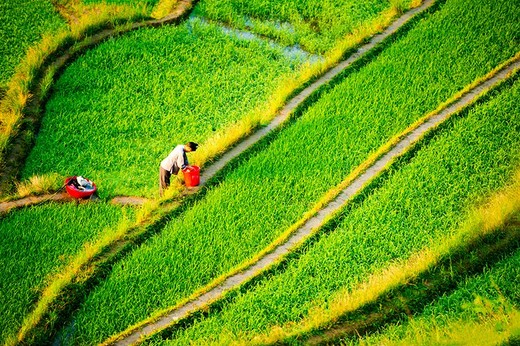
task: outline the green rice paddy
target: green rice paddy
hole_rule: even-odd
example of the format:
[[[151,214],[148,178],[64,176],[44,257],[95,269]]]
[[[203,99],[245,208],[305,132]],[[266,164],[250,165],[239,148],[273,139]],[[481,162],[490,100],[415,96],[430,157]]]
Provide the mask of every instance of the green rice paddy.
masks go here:
[[[173,306],[256,255],[294,224],[326,194],[392,137],[519,52],[520,13],[514,0],[441,0],[432,12],[423,16],[376,55],[348,71],[295,118],[233,166],[180,214],[172,217],[152,237],[123,256],[98,283],[81,291],[80,306],[50,332],[59,331],[57,342],[67,345],[95,345],[160,311]],[[190,18],[179,25],[141,29],[112,38],[84,52],[66,68],[53,85],[36,141],[21,173],[22,181],[36,175],[84,175],[97,183],[101,200],[118,195],[157,197],[158,164],[175,145],[189,141],[202,143],[265,107],[317,57],[311,54],[293,54],[292,45],[314,54],[327,55],[351,34],[356,34],[385,13],[410,7],[412,0],[242,1],[200,0]],[[338,292],[353,291],[369,277],[459,232],[470,211],[508,183],[520,163],[520,82],[518,74],[477,104],[448,121],[410,155],[400,159],[367,193],[343,210],[332,227],[308,244],[294,257],[203,316],[167,335],[154,337],[146,344],[226,344],[241,341],[247,344],[281,326],[300,323],[316,308],[327,309]],[[133,222],[138,209],[101,203],[36,205],[0,215],[0,341],[15,335],[44,290],[90,244]],[[367,337],[341,340],[346,344],[417,343],[458,337],[456,326],[487,327],[497,336],[513,330],[519,302],[517,252],[475,277],[465,278],[454,291],[437,299],[398,324],[389,324]],[[8,0],[0,5],[0,96],[27,48],[39,41],[41,35],[66,27],[50,1],[31,1],[22,4]],[[107,4],[146,6],[151,12],[159,0],[108,0]],[[99,0],[81,0],[88,5]]]
[[[455,119],[416,154],[408,164],[402,163],[402,168],[393,170],[388,178],[363,201],[349,207],[344,211],[341,223],[331,233],[324,235],[299,258],[288,263],[287,268],[274,273],[224,307],[222,311],[196,322],[193,327],[177,333],[168,344],[224,344],[238,337],[248,341],[256,334],[269,331],[271,327],[301,320],[315,306],[326,308],[334,294],[342,289],[353,290],[366,280],[371,274],[380,272],[394,262],[408,258],[413,253],[448,238],[455,233],[474,205],[509,182],[514,171],[520,164],[520,152],[506,149],[520,147],[520,109],[516,100],[520,95],[520,82],[518,78],[513,86],[497,95],[484,104],[474,108],[461,119]],[[514,281],[505,288],[518,301]]]
[[[25,179],[36,174],[84,175],[97,182],[101,196],[126,195],[153,196],[157,194],[157,177],[159,164],[177,144],[189,141],[202,142],[213,134],[239,120],[257,107],[267,102],[270,94],[284,79],[292,77],[302,62],[286,56],[281,47],[271,47],[265,42],[257,40],[245,41],[224,32],[218,27],[194,20],[177,27],[140,30],[107,42],[83,55],[66,70],[55,86],[56,91],[47,104],[43,122],[34,148],[28,158],[22,175]]]
[[[94,291],[76,316],[75,342],[80,344],[98,342],[159,310],[175,304],[212,280],[246,260],[265,247],[300,217],[331,187],[337,184],[372,152],[393,136],[475,79],[515,53],[514,37],[508,28],[515,25],[494,9],[495,3],[460,6],[459,1],[451,1],[384,52],[373,62],[351,75],[329,93],[325,95],[297,121],[286,129],[260,152],[228,175],[220,185],[207,193],[206,197],[177,219],[171,221],[160,234],[119,264],[108,279]],[[501,40],[503,50],[488,50],[489,40]],[[461,46],[460,38],[473,34],[475,38]],[[476,35],[474,30],[482,30],[487,35]],[[417,56],[416,52],[427,50],[427,54]],[[393,219],[394,213],[389,213],[386,218]],[[510,149],[512,141],[503,146]],[[502,19],[503,25],[495,25]]]

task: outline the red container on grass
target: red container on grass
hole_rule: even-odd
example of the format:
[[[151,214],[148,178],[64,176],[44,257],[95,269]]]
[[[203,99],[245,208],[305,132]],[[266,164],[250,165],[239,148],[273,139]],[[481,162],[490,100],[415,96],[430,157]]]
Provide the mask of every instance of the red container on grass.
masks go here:
[[[86,179],[92,186],[92,188],[88,189],[81,189],[72,184],[72,180],[76,180],[77,182],[77,176],[73,176],[65,179],[65,187],[68,194],[73,197],[78,199],[83,198],[87,198],[94,194],[96,192],[97,188],[95,184],[91,181],[87,179]]]
[[[186,187],[194,187],[199,185],[200,181],[200,167],[196,166],[187,166],[183,171],[184,178]]]

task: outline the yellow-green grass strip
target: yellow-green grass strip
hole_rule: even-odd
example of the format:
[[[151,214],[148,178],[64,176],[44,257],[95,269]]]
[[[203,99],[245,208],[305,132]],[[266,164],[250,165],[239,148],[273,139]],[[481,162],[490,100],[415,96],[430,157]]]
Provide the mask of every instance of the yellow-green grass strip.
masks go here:
[[[167,318],[176,323],[190,315],[194,311],[190,311],[184,306],[221,285],[227,280],[251,267],[290,239],[292,235],[300,229],[366,171],[400,142],[429,120],[437,116],[445,109],[457,102],[455,108],[450,110],[440,121],[445,121],[455,114],[469,102],[473,102],[485,93],[492,85],[482,86],[482,84],[496,76],[493,83],[497,83],[511,74],[518,70],[520,64],[512,65],[520,60],[520,52],[512,58],[501,64],[484,76],[477,79],[443,103],[435,110],[423,117],[399,134],[392,138],[352,171],[343,181],[334,188],[330,190],[299,220],[290,227],[267,247],[258,253],[254,257],[216,279],[207,286],[202,288],[173,307],[157,312],[149,318],[106,340],[103,344],[111,344],[128,336],[148,325],[155,322],[177,310],[187,311],[185,315],[179,318]],[[337,210],[327,215],[325,219],[308,233],[305,237],[291,243],[291,249],[295,249],[320,230],[319,226],[336,216]],[[253,276],[259,275],[266,270],[284,260],[286,253],[256,272]],[[416,136],[411,143],[398,154],[402,155],[409,150],[418,141],[428,133],[423,130],[420,136]],[[200,305],[195,309],[202,309],[222,297],[212,295],[206,303]],[[477,94],[464,101],[462,105],[459,105],[461,98],[470,92],[474,93],[477,86],[481,86]],[[372,176],[369,180],[365,181],[362,187],[350,198],[354,197],[377,176]],[[388,160],[377,174],[385,170],[395,161],[396,156],[392,160]],[[172,326],[164,323],[160,329],[154,330],[154,333]],[[441,123],[437,121],[434,125],[425,130],[429,131]],[[231,288],[219,289],[220,293]],[[150,331],[153,328],[145,328]]]
[[[169,14],[179,1],[180,0],[159,0],[159,1],[155,7],[151,14],[153,18],[162,18]]]
[[[461,308],[466,311],[475,310],[477,317],[472,318],[464,317],[454,318],[450,316],[442,316],[434,315],[426,316],[424,312],[417,317],[412,318],[401,325],[397,326],[391,325],[375,335],[365,336],[355,341],[345,342],[345,344],[354,344],[362,346],[374,345],[397,346],[413,345],[417,346],[424,345],[465,345],[472,346],[477,344],[480,346],[514,344],[513,340],[517,342],[520,335],[520,312],[516,306],[500,293],[504,284],[502,279],[499,286],[497,282],[492,283],[499,296],[493,300],[480,296],[481,290],[472,293],[475,297],[472,302],[468,301],[463,302]],[[458,288],[455,293],[441,299],[450,298],[457,299]],[[492,266],[487,274],[493,274],[496,268]],[[477,277],[475,281],[488,285]],[[515,281],[514,277],[509,276],[513,285]],[[430,308],[428,312],[439,312]],[[519,257],[517,252],[513,257]],[[435,303],[432,308],[439,304]],[[466,286],[461,289],[468,289]],[[453,301],[450,305],[455,305]]]
[[[423,324],[418,323],[414,324],[414,333],[399,340],[382,340],[376,343],[367,342],[363,340],[358,343],[363,346],[368,345],[403,346],[408,345],[425,346],[434,344],[439,345],[462,345],[472,346],[476,345],[483,346],[506,345],[508,344],[513,345],[513,340],[517,342],[520,335],[520,311],[513,307],[508,311],[500,311],[496,312],[492,311],[483,320],[478,322],[461,320],[457,321],[451,321],[448,325],[440,327]]]
[[[327,309],[316,307],[299,323],[290,325],[273,327],[267,335],[256,337],[254,341],[259,344],[271,344],[286,339],[309,333],[335,322],[342,316],[376,300],[381,296],[394,288],[404,284],[415,278],[422,273],[436,265],[440,260],[465,244],[469,242],[477,240],[498,230],[509,222],[512,217],[518,214],[520,210],[520,169],[517,169],[511,184],[495,194],[486,203],[471,214],[458,232],[443,241],[428,247],[414,254],[407,260],[396,263],[386,268],[383,272],[373,275],[364,283],[351,292],[346,290],[338,292],[332,300]],[[244,342],[236,342],[241,345]]]

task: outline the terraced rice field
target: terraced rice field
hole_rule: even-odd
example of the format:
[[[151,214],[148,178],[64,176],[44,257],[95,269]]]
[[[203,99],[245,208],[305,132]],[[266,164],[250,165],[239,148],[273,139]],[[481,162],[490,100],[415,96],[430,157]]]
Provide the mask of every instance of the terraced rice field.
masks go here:
[[[85,54],[66,70],[55,86],[56,91],[47,104],[43,122],[39,135],[22,174],[23,178],[56,172],[62,175],[85,175],[99,183],[101,196],[128,195],[154,196],[157,192],[157,174],[160,161],[179,143],[190,141],[203,142],[215,133],[224,129],[268,102],[268,97],[285,79],[293,77],[304,60],[285,55],[282,47],[273,47],[260,40],[242,40],[235,35],[224,33],[219,27],[193,20],[181,26],[139,30],[117,40],[112,40]]]
[[[68,345],[95,345],[178,303],[256,256],[303,217],[326,194],[393,137],[519,52],[520,12],[515,3],[507,0],[441,0],[373,53],[344,72],[306,102],[293,118],[226,168],[195,196],[175,201],[157,201],[157,167],[174,145],[192,140],[210,146],[214,137],[234,131],[234,125],[259,114],[269,114],[282,95],[295,89],[295,82],[346,49],[345,42],[418,1],[284,1],[200,0],[190,17],[178,25],[144,28],[112,38],[79,54],[52,85],[51,95],[42,108],[43,121],[20,177],[84,175],[98,183],[100,203],[38,205],[0,215],[0,298],[0,339],[8,344],[39,342]],[[354,291],[370,278],[459,233],[474,207],[512,182],[520,164],[520,82],[517,74],[419,143],[416,149],[401,159],[326,226],[322,233],[270,272],[232,294],[215,308],[148,340],[145,344],[249,344],[263,340],[281,340],[319,312],[328,310],[340,295]],[[409,313],[415,317],[381,327],[375,334],[338,340],[346,344],[373,344],[449,338],[457,326],[481,331],[501,323],[490,335],[509,338],[518,314],[517,252],[475,277],[463,278],[455,289]],[[4,78],[0,73],[0,91],[21,57],[12,47],[36,43],[39,33],[65,26],[48,1],[26,9],[10,2],[0,5],[0,16],[9,19],[9,26],[0,25],[6,65]],[[48,320],[30,330],[28,339],[16,341],[17,332],[38,303],[46,299],[41,290],[59,281],[88,256],[98,257],[100,250],[117,255],[87,287],[80,282],[99,268],[85,266],[64,290],[77,305],[71,306],[52,301]],[[116,195],[145,196],[152,200],[142,208],[111,206],[105,200]],[[118,255],[118,248],[95,249],[94,245],[117,234],[123,242],[137,241]],[[156,7],[160,1],[109,0],[109,4]],[[152,237],[139,239],[125,232],[133,227],[151,227]],[[42,28],[27,19],[12,20],[16,11],[41,20]],[[86,6],[100,1],[81,0]],[[434,326],[416,334],[426,324]]]
[[[366,157],[391,137],[448,98],[463,86],[487,72],[486,65],[493,66],[514,54],[514,38],[501,31],[500,27],[508,27],[509,22],[506,18],[503,26],[495,26],[502,13],[493,10],[493,3],[487,7],[474,3],[481,8],[479,20],[474,24],[475,8],[461,7],[457,1],[452,1],[383,53],[372,63],[352,74],[328,94],[324,96],[297,121],[282,132],[260,152],[228,175],[218,187],[209,191],[205,198],[180,217],[167,225],[163,232],[119,264],[108,279],[93,292],[75,318],[76,326],[74,331],[77,343],[99,342],[103,338],[147,317],[155,311],[174,305],[194,291],[252,256],[265,247],[293,223],[332,186],[337,184]],[[489,40],[504,40],[500,47],[511,47],[501,51],[495,50],[491,52],[486,48]],[[475,36],[461,48],[460,38],[470,34]],[[473,30],[496,31],[487,35],[476,35]],[[424,35],[438,37],[438,41],[424,39]],[[419,57],[414,52],[425,51],[429,52]],[[400,93],[394,92],[397,85],[401,86]],[[460,47],[453,54],[453,46]],[[418,68],[410,71],[410,65]]]

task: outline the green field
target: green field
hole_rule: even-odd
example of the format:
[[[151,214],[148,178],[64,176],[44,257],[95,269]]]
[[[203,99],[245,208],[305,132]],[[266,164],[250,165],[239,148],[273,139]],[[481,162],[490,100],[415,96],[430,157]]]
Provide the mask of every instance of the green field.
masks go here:
[[[515,84],[510,88],[493,97],[490,101],[473,109],[463,118],[454,120],[412,158],[410,163],[391,173],[384,183],[363,201],[351,206],[344,212],[341,222],[333,232],[323,236],[298,259],[290,262],[285,270],[272,274],[247,292],[238,296],[234,302],[224,307],[223,311],[197,322],[193,327],[176,334],[171,343],[181,345],[197,340],[197,344],[222,343],[239,337],[247,340],[256,334],[268,331],[270,327],[300,320],[315,306],[326,308],[334,294],[342,289],[353,290],[366,280],[371,274],[379,272],[391,264],[407,258],[412,254],[430,245],[436,244],[454,234],[465,220],[472,207],[494,191],[504,186],[510,180],[514,170],[520,166],[520,152],[509,149],[520,147],[520,107],[516,101],[520,95],[520,81],[517,77]]]
[[[109,205],[103,203],[82,205],[69,203],[60,205],[56,204],[49,204],[27,208],[10,212],[0,220],[0,256],[1,260],[0,273],[0,306],[2,306],[2,318],[0,318],[0,340],[4,341],[7,336],[14,333],[19,327],[24,316],[32,309],[32,305],[39,296],[41,290],[45,285],[47,277],[57,272],[81,249],[83,244],[102,235],[125,217],[132,218],[133,211]]]
[[[101,202],[46,204],[19,209],[0,216],[0,340],[10,344],[23,323],[29,330],[21,343],[39,342],[58,333],[55,345],[94,345],[180,302],[258,255],[305,216],[321,199],[389,141],[450,98],[520,52],[520,12],[514,0],[441,0],[378,50],[350,68],[307,102],[290,121],[229,166],[195,198],[156,201],[158,165],[175,145],[192,140],[203,144],[200,151],[187,157],[204,165],[233,140],[245,131],[248,123],[266,122],[276,106],[307,77],[328,65],[352,42],[417,1],[407,0],[290,0],[286,1],[200,0],[189,18],[178,25],[144,28],[115,36],[79,53],[52,83],[48,101],[41,105],[42,121],[21,174],[21,182],[35,176],[56,177],[83,175],[97,182]],[[474,209],[509,184],[520,166],[520,71],[467,110],[449,120],[392,167],[333,220],[324,230],[285,262],[189,322],[144,343],[166,345],[252,343],[253,338],[299,330],[319,312],[333,311],[338,295],[357,291],[366,281],[441,245],[462,232]],[[464,277],[453,290],[445,290],[418,307],[367,336],[341,340],[345,344],[428,344],[467,336],[456,328],[477,334],[486,327],[498,336],[515,329],[520,339],[519,305],[520,255],[518,251],[473,277]],[[0,98],[27,49],[41,40],[41,35],[68,27],[48,0],[21,2],[7,0],[0,4]],[[91,40],[80,35],[80,28],[98,20],[144,6],[150,14],[160,0],[57,0],[71,26],[67,40]],[[118,195],[151,197],[143,208],[109,205],[105,200]],[[24,104],[24,93],[18,96],[11,85],[9,102]],[[31,314],[37,302],[44,315]],[[151,15],[160,17],[167,6]],[[18,73],[24,87],[24,73]]]
[[[428,306],[418,315],[401,324],[395,325],[390,325],[382,331],[358,341],[344,340],[343,344],[380,345],[404,344],[425,345],[435,343],[439,344],[449,342],[467,342],[479,337],[483,345],[485,341],[493,345],[493,340],[486,340],[484,334],[477,329],[476,333],[471,330],[472,325],[467,323],[484,324],[490,324],[490,329],[495,330],[499,336],[507,329],[508,323],[514,323],[507,318],[513,308],[520,306],[520,293],[518,289],[520,285],[520,250],[491,268],[487,268],[483,274],[475,277],[469,277],[460,283],[455,291],[440,298]],[[520,332],[516,329],[516,337],[520,336]],[[459,340],[454,339],[458,336]],[[514,318],[518,318],[518,314]]]
[[[285,55],[281,47],[274,47],[260,40],[243,40],[235,35],[225,33],[218,27],[193,20],[181,26],[139,30],[118,39],[112,39],[82,56],[67,69],[55,85],[55,92],[48,103],[39,135],[22,174],[23,178],[56,172],[62,175],[84,175],[97,182],[101,196],[126,195],[154,196],[157,191],[157,178],[159,163],[177,144],[189,141],[202,142],[216,132],[237,121],[261,105],[267,103],[270,94],[286,79],[294,76],[302,61]]]
[[[53,32],[66,26],[63,20],[55,10],[50,1],[46,0],[33,0],[29,1],[7,0],[3,0],[0,5],[0,90],[5,89],[9,80],[14,73],[16,67],[30,45],[40,40],[42,34]]]
[[[108,4],[123,5],[129,5],[135,7],[141,6],[145,6],[149,8],[150,9],[157,5],[158,4],[160,0],[104,0],[103,2]],[[91,4],[96,4],[102,2],[99,0],[82,0],[84,4],[90,5]]]
[[[90,295],[76,317],[75,342],[79,344],[97,342],[148,316],[153,312],[173,305],[204,285],[257,253],[297,220],[331,187],[337,184],[372,152],[395,135],[479,76],[484,74],[516,52],[512,27],[516,27],[495,8],[496,2],[460,5],[460,1],[450,1],[439,12],[422,21],[414,30],[386,50],[373,62],[356,72],[323,97],[297,121],[282,132],[260,152],[228,175],[219,186],[209,191],[204,198],[179,218],[170,222],[160,236],[154,238],[116,266],[111,276]],[[461,45],[461,38],[472,34],[473,39]],[[487,45],[497,42],[499,49],[489,50]],[[510,3],[504,1],[499,5],[506,8]],[[475,31],[487,32],[479,36]]]
[[[323,54],[329,50],[342,38],[356,30],[363,24],[374,19],[383,11],[391,7],[390,1],[364,0],[330,0],[317,2],[310,0],[268,1],[256,0],[252,1],[242,0],[207,0],[200,3],[195,13],[207,19],[223,22],[241,29],[247,28],[253,32],[275,39],[287,45],[300,45],[304,49],[313,53]],[[408,1],[404,1],[402,6],[407,6]]]

